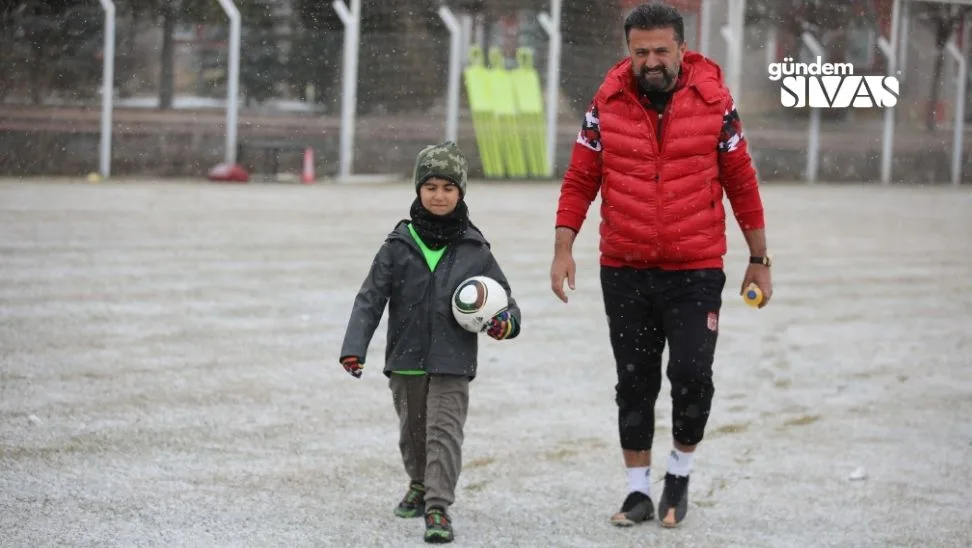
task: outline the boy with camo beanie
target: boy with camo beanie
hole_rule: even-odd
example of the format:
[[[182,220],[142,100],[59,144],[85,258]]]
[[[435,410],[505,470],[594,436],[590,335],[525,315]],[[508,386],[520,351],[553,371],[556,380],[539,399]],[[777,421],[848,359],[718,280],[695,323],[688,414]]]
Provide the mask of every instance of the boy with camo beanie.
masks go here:
[[[393,513],[402,518],[425,516],[425,541],[432,543],[452,542],[454,534],[448,509],[453,503],[461,467],[461,449],[469,402],[469,384],[477,374],[478,335],[462,328],[453,318],[450,301],[455,288],[470,276],[485,275],[495,279],[506,290],[510,306],[492,319],[485,332],[496,340],[512,339],[520,333],[520,312],[506,278],[481,231],[470,222],[465,197],[467,182],[467,161],[453,141],[424,147],[415,159],[414,180],[417,195],[410,208],[410,219],[400,221],[378,250],[370,270],[355,299],[339,359],[345,370],[357,379],[362,374],[369,343],[388,303],[389,316],[384,374],[389,377],[394,406],[399,419],[401,456],[410,481],[408,490]]]

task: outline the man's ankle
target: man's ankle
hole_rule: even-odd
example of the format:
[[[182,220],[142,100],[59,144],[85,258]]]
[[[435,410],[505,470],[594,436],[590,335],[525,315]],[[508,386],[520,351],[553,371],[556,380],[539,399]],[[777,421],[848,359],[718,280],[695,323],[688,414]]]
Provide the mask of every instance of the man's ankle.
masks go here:
[[[691,475],[694,453],[681,451],[677,448],[673,448],[670,453],[667,463],[667,472],[672,475],[685,477]]]

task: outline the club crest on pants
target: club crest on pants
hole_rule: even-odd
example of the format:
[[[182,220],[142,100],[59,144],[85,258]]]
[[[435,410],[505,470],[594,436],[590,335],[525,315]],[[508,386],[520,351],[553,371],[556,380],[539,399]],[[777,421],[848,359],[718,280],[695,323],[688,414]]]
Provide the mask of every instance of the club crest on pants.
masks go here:
[[[709,312],[707,318],[707,326],[710,331],[717,332],[718,330],[718,312]]]

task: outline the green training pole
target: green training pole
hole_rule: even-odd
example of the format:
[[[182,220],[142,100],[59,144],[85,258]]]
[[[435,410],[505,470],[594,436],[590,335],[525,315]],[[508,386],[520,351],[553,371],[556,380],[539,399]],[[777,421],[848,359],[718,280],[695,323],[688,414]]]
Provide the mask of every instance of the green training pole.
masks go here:
[[[495,142],[495,112],[493,105],[489,72],[486,68],[482,47],[474,46],[470,48],[468,65],[464,70],[464,78],[477,146],[485,176],[489,178],[503,177],[502,160],[497,150],[498,146]]]
[[[488,69],[490,76],[493,105],[496,116],[497,129],[499,133],[499,144],[506,176],[512,178],[523,178],[527,176],[526,164],[521,143],[521,136],[517,121],[517,113],[513,85],[509,72],[505,67],[504,59],[500,49],[494,47],[489,50],[490,69]]]
[[[522,141],[525,151],[529,174],[533,177],[547,177],[545,124],[543,98],[539,77],[534,66],[534,56],[531,48],[518,48],[517,53],[518,66],[511,71],[518,115],[518,126],[522,132]]]

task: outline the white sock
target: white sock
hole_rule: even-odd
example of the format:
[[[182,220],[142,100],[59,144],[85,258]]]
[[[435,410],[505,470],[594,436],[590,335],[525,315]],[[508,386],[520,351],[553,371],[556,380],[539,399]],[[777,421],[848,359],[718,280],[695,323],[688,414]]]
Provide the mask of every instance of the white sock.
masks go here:
[[[667,464],[667,472],[673,475],[680,476],[689,476],[692,469],[692,465],[693,453],[686,453],[673,448],[669,456]]]
[[[651,484],[650,479],[650,467],[626,467],[628,482],[629,492],[639,491],[650,497],[651,496],[650,489]]]

